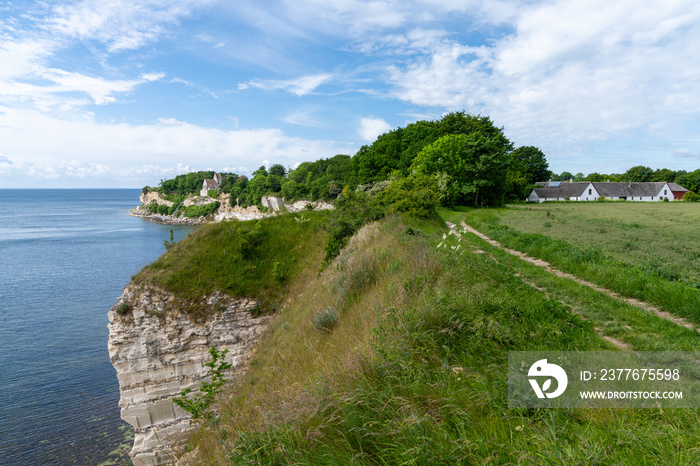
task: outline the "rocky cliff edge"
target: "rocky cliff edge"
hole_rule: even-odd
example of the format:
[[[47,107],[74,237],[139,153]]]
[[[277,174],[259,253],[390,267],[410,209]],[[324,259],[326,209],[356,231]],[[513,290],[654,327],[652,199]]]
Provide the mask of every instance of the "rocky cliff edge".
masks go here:
[[[207,375],[207,368],[202,365],[210,360],[208,351],[211,346],[229,350],[225,360],[233,365],[226,375],[231,380],[244,371],[254,345],[271,318],[267,316],[254,316],[258,303],[249,299],[235,299],[219,293],[203,299],[209,309],[208,317],[199,321],[178,310],[176,298],[171,294],[157,289],[129,284],[109,313],[109,337],[108,348],[111,362],[117,371],[121,396],[119,404],[122,419],[134,426],[135,432],[134,446],[131,455],[135,465],[171,464],[185,433],[193,427],[189,414],[173,403],[172,398],[183,389],[190,387],[194,390]]]

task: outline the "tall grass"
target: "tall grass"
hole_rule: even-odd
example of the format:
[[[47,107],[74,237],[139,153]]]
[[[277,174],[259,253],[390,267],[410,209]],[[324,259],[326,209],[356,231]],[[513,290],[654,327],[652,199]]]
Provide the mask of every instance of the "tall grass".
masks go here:
[[[604,253],[599,247],[589,246],[583,247],[575,246],[566,241],[553,239],[539,233],[525,233],[508,226],[499,224],[501,212],[493,210],[486,212],[473,211],[467,214],[466,218],[469,223],[505,246],[544,260],[566,272],[570,273],[612,290],[624,296],[634,298],[654,304],[661,309],[700,325],[700,290],[686,283],[678,281],[664,273],[663,268],[646,265],[639,266],[616,260]]]
[[[699,461],[700,419],[696,410],[516,410],[507,408],[507,353],[512,350],[592,350],[609,348],[595,332],[592,324],[569,312],[567,307],[524,284],[508,267],[483,254],[470,254],[457,237],[430,234],[434,226],[393,218],[361,228],[340,255],[315,281],[291,290],[286,304],[259,346],[250,370],[225,396],[218,421],[197,433],[190,443],[200,464],[655,464],[659,463],[690,464]],[[332,306],[339,320],[331,333],[313,327],[314,317]]]

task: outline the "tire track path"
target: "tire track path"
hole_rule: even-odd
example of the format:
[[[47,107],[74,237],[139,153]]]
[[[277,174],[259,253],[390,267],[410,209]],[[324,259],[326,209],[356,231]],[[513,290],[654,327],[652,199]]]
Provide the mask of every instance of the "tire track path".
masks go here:
[[[700,332],[700,328],[685,319],[673,315],[667,311],[663,311],[648,303],[632,298],[625,297],[615,292],[557,269],[547,262],[536,258],[531,257],[519,251],[507,248],[462,221],[461,226],[468,232],[472,233],[492,245],[506,252],[532,264],[542,268],[555,275],[560,277],[567,278],[585,286],[631,305],[645,310],[661,318],[672,322],[683,327]],[[455,225],[448,222],[448,226],[452,229]]]

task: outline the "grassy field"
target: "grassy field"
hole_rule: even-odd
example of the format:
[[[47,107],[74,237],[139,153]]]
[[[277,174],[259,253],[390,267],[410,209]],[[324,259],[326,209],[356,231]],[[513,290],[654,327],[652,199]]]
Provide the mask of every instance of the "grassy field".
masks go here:
[[[507,247],[546,261],[561,270],[625,296],[649,303],[676,316],[684,318],[700,326],[700,286],[697,281],[698,263],[687,258],[696,254],[698,235],[689,224],[697,213],[696,206],[687,204],[597,203],[561,203],[503,209],[481,209],[441,210],[442,217],[457,223],[463,219],[469,224]],[[687,256],[676,256],[685,263],[685,269],[664,256],[668,251],[681,249],[679,237],[688,237],[682,246],[688,250]],[[634,257],[623,251],[634,250],[638,255]],[[689,222],[677,220],[688,218]]]
[[[583,248],[597,248],[604,254],[623,262],[660,271],[668,276],[692,284],[700,284],[700,204],[683,202],[665,203],[661,202],[653,203],[634,202],[618,203],[582,203],[551,203],[513,207],[499,212],[499,223],[525,233],[538,233]]]
[[[637,350],[687,350],[698,347],[698,334],[545,271],[501,251],[473,235],[450,236],[438,222],[422,222],[394,217],[361,228],[336,260],[321,271],[320,261],[304,262],[302,273],[309,281],[290,284],[284,306],[259,345],[249,372],[221,397],[219,416],[200,428],[188,444],[198,464],[360,464],[385,465],[441,464],[700,464],[700,413],[691,409],[509,410],[507,402],[507,359],[509,351],[548,350],[617,350],[603,336],[613,336]],[[324,329],[316,325],[318,315],[334,314],[336,323]],[[192,245],[184,244],[173,259],[183,256]],[[446,216],[456,221],[466,212],[453,212]],[[528,283],[547,288],[550,297]]]

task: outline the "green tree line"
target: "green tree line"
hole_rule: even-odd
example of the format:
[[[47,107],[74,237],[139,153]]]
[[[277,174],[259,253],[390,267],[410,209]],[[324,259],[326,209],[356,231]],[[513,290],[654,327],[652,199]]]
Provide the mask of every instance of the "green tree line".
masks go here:
[[[434,197],[438,205],[497,206],[505,203],[525,199],[537,181],[573,179],[577,181],[658,181],[675,182],[696,193],[700,188],[700,169],[692,172],[636,166],[621,174],[588,174],[564,172],[558,175],[551,172],[544,153],[535,146],[516,147],[487,116],[475,116],[462,112],[452,112],[435,121],[420,121],[383,133],[371,144],[362,146],[354,156],[341,154],[311,162],[304,162],[292,169],[279,164],[258,167],[250,177],[233,173],[222,173],[221,192],[230,194],[230,204],[244,206],[260,204],[262,197],[268,195],[280,196],[289,201],[301,199],[332,201],[339,198],[343,192],[365,191],[375,195],[397,180],[409,180],[401,186],[434,186]],[[200,171],[181,175],[169,180],[162,180],[157,190],[178,205],[186,196],[200,191],[204,180],[214,177],[213,171]]]
[[[282,196],[288,201],[303,199],[331,201],[337,199],[345,188],[377,192],[391,181],[427,176],[433,179],[437,190],[436,198],[442,205],[501,205],[506,201],[522,199],[528,194],[534,182],[546,179],[550,174],[545,156],[537,147],[515,148],[501,128],[496,127],[489,117],[470,115],[464,112],[453,112],[436,121],[420,121],[390,131],[379,136],[372,144],[362,146],[354,157],[342,154],[312,162],[303,162],[291,170],[277,163],[268,168],[261,166],[249,177],[232,173],[222,173],[221,192],[230,194],[230,204],[245,206],[258,204],[264,195]],[[213,171],[201,171],[180,175],[170,180],[162,180],[157,190],[168,199],[178,203],[188,195],[200,192],[204,180],[214,177]],[[426,186],[427,180],[419,179],[417,185]],[[406,186],[417,183],[410,180]]]

